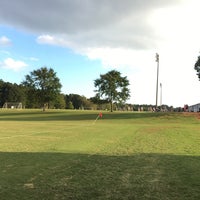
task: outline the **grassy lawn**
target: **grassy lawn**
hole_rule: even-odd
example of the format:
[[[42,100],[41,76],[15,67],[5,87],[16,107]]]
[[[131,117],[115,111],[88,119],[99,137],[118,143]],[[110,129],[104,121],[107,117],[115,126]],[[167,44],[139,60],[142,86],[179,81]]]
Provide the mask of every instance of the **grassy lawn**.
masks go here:
[[[103,118],[96,121],[95,120],[98,115],[98,111],[79,111],[49,110],[45,112],[38,110],[0,110],[0,199],[3,200],[63,200],[88,200],[92,199],[97,200],[114,199],[149,200],[200,200],[200,114],[190,113],[165,113],[103,112]]]

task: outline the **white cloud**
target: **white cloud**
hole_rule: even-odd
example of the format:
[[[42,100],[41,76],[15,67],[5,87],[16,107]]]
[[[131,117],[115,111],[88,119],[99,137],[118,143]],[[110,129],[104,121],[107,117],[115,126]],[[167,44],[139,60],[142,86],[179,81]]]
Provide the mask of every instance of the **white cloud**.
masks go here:
[[[13,25],[18,28],[27,30],[42,35],[37,39],[42,43],[47,42],[51,44],[69,45],[69,42],[78,47],[89,47],[96,48],[109,47],[117,48],[121,47],[125,48],[142,49],[151,48],[156,45],[155,41],[157,34],[148,22],[149,15],[156,9],[178,4],[181,0],[170,0],[166,1],[154,0],[149,1],[143,0],[95,0],[80,1],[80,0],[67,1],[59,0],[49,0],[47,5],[46,0],[25,1],[27,0],[18,0],[15,6],[12,0],[8,0],[0,5],[0,23]],[[33,9],[36,12],[32,12]],[[62,39],[57,39],[58,37]]]
[[[11,58],[8,58],[6,59],[2,62],[0,62],[0,66],[3,68],[12,70],[17,71],[19,71],[23,69],[23,68],[28,66],[29,65],[25,63],[25,62],[17,60],[15,60]]]
[[[143,103],[147,102],[155,104],[156,74],[155,52],[160,53],[160,69],[159,80],[163,85],[163,103],[174,105],[193,104],[200,100],[197,90],[200,86],[193,67],[200,49],[200,27],[198,26],[200,17],[199,9],[200,5],[200,0],[170,0],[166,1],[154,0],[149,1],[145,0],[90,0],[84,1],[76,0],[70,1],[56,0],[49,0],[47,5],[45,0],[37,0],[33,1],[21,0],[17,0],[18,7],[14,6],[15,2],[11,0],[6,0],[0,7],[0,23],[4,24],[12,25],[18,28],[38,34],[37,41],[40,44],[54,45],[71,48],[77,53],[88,57],[93,60],[97,59],[101,61],[104,67],[120,68],[124,75],[128,75],[132,89],[132,102],[137,103]]]
[[[9,46],[13,43],[11,41],[8,37],[4,36],[1,36],[0,39],[0,46]]]
[[[38,42],[36,43],[42,44],[46,44],[60,46],[66,47],[71,46],[69,41],[68,41],[65,39],[61,37],[59,37],[48,35],[42,35],[38,36],[36,40]]]

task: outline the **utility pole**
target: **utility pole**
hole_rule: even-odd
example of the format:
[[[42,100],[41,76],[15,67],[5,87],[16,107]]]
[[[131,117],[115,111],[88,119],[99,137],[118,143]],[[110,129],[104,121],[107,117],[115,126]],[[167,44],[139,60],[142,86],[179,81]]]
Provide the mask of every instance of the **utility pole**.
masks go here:
[[[156,88],[156,107],[157,109],[158,101],[158,84],[159,70],[159,55],[160,54],[156,53],[156,57],[157,67],[157,75]]]
[[[160,105],[162,108],[162,83],[160,83]]]

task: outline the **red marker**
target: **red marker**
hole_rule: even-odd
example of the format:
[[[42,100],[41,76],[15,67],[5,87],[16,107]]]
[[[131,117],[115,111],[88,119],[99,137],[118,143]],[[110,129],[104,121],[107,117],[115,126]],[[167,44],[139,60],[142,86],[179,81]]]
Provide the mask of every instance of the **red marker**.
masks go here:
[[[102,112],[101,113],[100,111],[99,116],[101,119],[103,115],[102,116]]]

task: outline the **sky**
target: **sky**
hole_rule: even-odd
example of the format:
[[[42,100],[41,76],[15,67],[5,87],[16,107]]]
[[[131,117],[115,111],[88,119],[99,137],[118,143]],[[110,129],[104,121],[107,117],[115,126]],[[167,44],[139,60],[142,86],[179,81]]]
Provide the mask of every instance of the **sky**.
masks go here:
[[[157,71],[156,52],[159,56],[158,105],[163,104],[176,107],[200,103],[200,83],[194,69],[194,65],[200,53],[200,28],[199,24],[200,14],[199,10],[200,4],[200,0],[85,0],[20,0],[16,1],[10,0],[0,0],[0,77],[3,81],[20,84],[30,72],[45,66],[54,69],[62,85],[62,93],[67,94],[78,94],[89,98],[95,95],[94,80],[111,70],[116,70],[120,72],[123,77],[126,76],[130,83],[129,87],[131,96],[127,103],[136,104],[156,104],[156,83]]]

